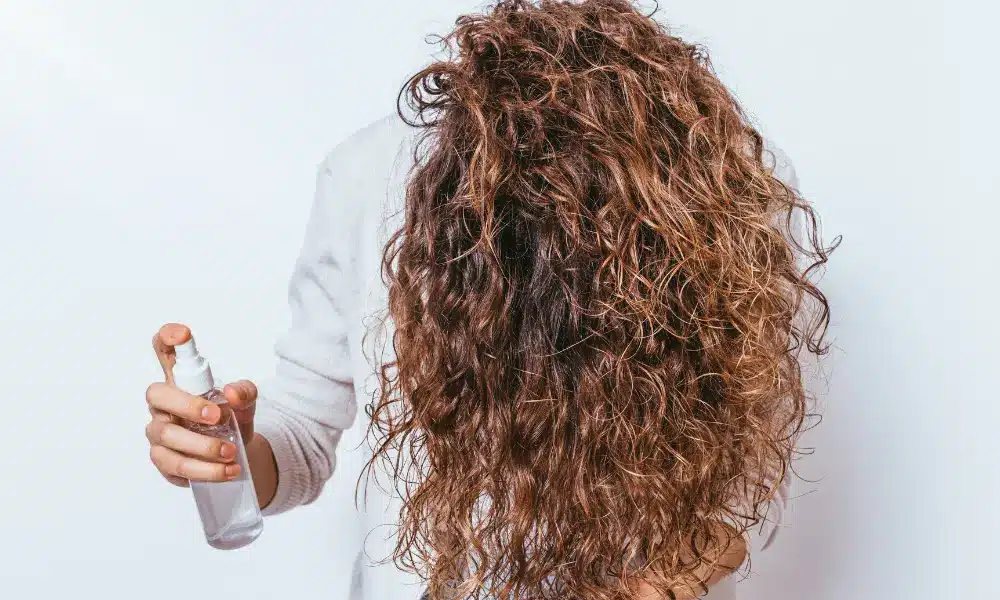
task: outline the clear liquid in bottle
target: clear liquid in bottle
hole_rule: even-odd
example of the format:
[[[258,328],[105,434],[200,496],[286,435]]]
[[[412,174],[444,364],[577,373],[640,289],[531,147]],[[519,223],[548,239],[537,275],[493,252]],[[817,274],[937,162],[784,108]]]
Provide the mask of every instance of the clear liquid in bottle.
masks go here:
[[[218,425],[188,424],[190,430],[205,435],[226,440],[235,445],[237,452],[234,460],[240,467],[240,474],[233,480],[222,482],[204,482],[192,481],[191,486],[207,541],[212,547],[225,550],[243,547],[255,540],[263,530],[263,521],[252,479],[244,445],[234,413],[230,410],[224,395],[219,389],[213,389],[202,396],[220,406],[222,414]]]

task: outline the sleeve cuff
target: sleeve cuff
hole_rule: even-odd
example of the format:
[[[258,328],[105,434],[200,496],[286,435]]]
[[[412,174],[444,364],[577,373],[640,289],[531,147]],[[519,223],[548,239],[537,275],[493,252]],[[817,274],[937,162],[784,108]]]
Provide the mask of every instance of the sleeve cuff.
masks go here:
[[[274,495],[269,504],[260,510],[264,516],[278,515],[304,503],[308,486],[306,478],[301,472],[301,466],[304,462],[295,443],[290,428],[283,420],[281,414],[273,409],[258,412],[255,418],[255,431],[267,440],[272,450],[277,468],[277,485]]]

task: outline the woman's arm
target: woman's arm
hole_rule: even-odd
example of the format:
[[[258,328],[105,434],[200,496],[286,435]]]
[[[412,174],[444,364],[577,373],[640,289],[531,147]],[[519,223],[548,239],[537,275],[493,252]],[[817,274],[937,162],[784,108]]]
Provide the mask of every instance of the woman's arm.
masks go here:
[[[277,466],[273,452],[267,439],[259,433],[255,433],[253,437],[246,445],[247,458],[259,505],[263,509],[269,506],[275,494],[278,480]]]
[[[349,276],[345,271],[350,263],[349,236],[337,228],[350,228],[349,207],[335,181],[337,150],[319,166],[315,197],[302,247],[289,283],[290,327],[278,340],[275,349],[278,360],[275,377],[262,383],[255,421],[256,433],[248,445],[248,455],[256,489],[265,514],[276,514],[315,500],[334,471],[336,448],[343,431],[352,425],[357,412],[347,337],[347,320],[349,316]]]

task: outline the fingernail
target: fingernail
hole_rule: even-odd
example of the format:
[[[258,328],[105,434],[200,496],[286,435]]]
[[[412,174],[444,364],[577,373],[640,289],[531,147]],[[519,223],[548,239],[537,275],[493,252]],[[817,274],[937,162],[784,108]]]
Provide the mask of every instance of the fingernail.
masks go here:
[[[235,456],[236,450],[235,446],[228,444],[223,444],[220,449],[220,455],[224,458],[231,458]]]
[[[237,464],[234,464],[225,466],[225,473],[228,478],[233,478],[239,475],[240,471],[240,466]]]
[[[202,418],[208,421],[213,422],[217,419],[218,415],[218,407],[213,405],[209,405],[204,407],[201,413]]]

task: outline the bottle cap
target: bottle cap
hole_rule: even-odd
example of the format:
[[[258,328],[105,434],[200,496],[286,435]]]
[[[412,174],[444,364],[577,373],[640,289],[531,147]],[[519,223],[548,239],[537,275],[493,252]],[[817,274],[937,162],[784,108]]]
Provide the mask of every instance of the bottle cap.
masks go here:
[[[209,362],[200,355],[193,338],[186,342],[175,346],[175,352],[176,360],[172,370],[175,385],[180,389],[192,395],[203,395],[214,388],[214,381]]]

